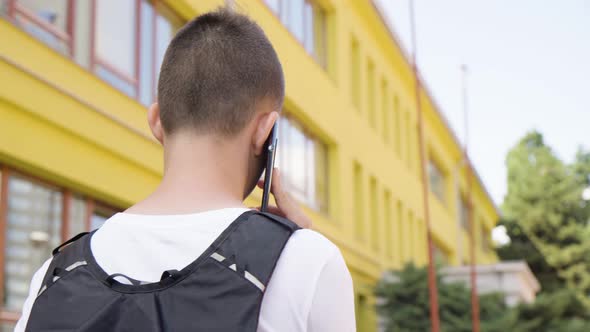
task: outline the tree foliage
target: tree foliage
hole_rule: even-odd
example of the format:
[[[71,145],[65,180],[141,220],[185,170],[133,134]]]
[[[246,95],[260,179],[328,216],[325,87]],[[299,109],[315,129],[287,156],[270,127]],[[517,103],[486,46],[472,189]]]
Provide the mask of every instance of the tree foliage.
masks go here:
[[[541,280],[543,286],[552,291],[566,287],[572,290],[579,300],[590,310],[590,232],[588,226],[590,215],[590,205],[583,198],[582,193],[589,186],[590,164],[590,153],[580,150],[574,163],[568,165],[561,161],[545,143],[541,134],[533,132],[524,137],[509,153],[507,158],[508,178],[508,192],[502,207],[509,236],[514,239],[513,249],[517,246],[533,256],[522,256],[530,262],[534,272]]]
[[[502,294],[494,293],[479,296],[481,332],[553,332],[557,331],[576,332],[590,331],[590,314],[579,300],[574,291],[565,289],[542,293],[532,304],[521,304],[512,308],[506,307]],[[383,278],[375,290],[378,301],[377,311],[384,321],[384,332],[421,332],[430,330],[430,312],[426,268],[418,268],[410,264],[400,271],[393,272],[393,277]],[[463,283],[442,283],[440,276],[437,276],[441,330],[451,332],[467,332],[472,330],[470,291]]]
[[[542,289],[533,303],[519,305],[513,308],[505,307],[501,294],[480,295],[481,331],[547,332],[560,331],[575,332],[590,331],[590,202],[584,199],[582,193],[590,187],[590,151],[580,149],[571,165],[563,163],[545,143],[541,134],[533,132],[526,135],[509,153],[506,160],[508,172],[508,191],[502,207],[503,217],[500,224],[505,226],[511,241],[508,245],[496,249],[501,260],[525,260],[541,284]],[[427,278],[426,270],[409,265],[395,273],[395,278],[383,279],[375,291],[380,300],[377,308],[385,323],[385,330],[405,332],[430,330]],[[463,284],[443,284],[438,276],[438,280],[441,326],[442,331],[471,331],[470,291]]]
[[[552,332],[556,331],[579,332],[585,332],[590,331],[590,315],[586,309],[579,300],[574,291],[566,288],[557,291],[541,293],[532,304],[522,304],[513,309],[516,316],[516,324],[512,330],[519,332]]]
[[[409,263],[403,270],[394,273],[392,278],[384,278],[377,287],[375,295],[379,298],[378,313],[384,318],[385,326],[385,331],[392,332],[430,331],[430,312],[427,279],[427,270],[423,268],[418,268]],[[441,277],[437,276],[439,303],[439,311],[442,331],[465,332],[471,331],[471,304],[470,291],[463,283],[441,283]],[[480,306],[481,330],[485,332],[507,331],[514,326],[515,315],[504,306],[503,297],[497,293],[479,296]]]
[[[545,292],[551,292],[564,288],[565,284],[563,279],[559,277],[556,270],[548,264],[545,258],[519,226],[517,222],[510,220],[502,220],[497,224],[506,227],[507,234],[510,238],[510,243],[500,247],[496,248],[496,252],[501,261],[521,260],[525,260],[531,270],[539,282],[542,290]]]

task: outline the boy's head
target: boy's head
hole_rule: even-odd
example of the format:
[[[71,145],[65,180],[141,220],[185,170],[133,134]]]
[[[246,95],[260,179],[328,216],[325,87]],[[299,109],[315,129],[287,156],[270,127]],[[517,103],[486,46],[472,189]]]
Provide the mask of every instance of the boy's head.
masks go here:
[[[205,134],[216,134],[227,137],[233,136],[244,128],[248,121],[252,119],[257,110],[257,105],[264,100],[273,103],[276,111],[281,109],[284,96],[284,81],[282,68],[274,49],[262,30],[258,25],[245,16],[225,9],[201,15],[185,25],[172,40],[166,52],[161,68],[158,89],[158,100],[162,125],[166,135],[173,135],[176,131],[189,130]]]
[[[226,147],[230,142],[239,157],[232,167],[242,170],[247,178],[245,182],[244,197],[253,189],[263,170],[265,157],[263,146],[283,104],[285,86],[282,68],[275,51],[260,27],[245,16],[223,8],[195,18],[180,29],[169,45],[162,63],[158,85],[158,102],[151,107],[148,113],[150,126],[156,138],[164,144],[164,148],[174,143],[175,137],[197,137],[214,138],[214,142],[224,142]],[[194,148],[190,146],[183,151],[190,154]]]

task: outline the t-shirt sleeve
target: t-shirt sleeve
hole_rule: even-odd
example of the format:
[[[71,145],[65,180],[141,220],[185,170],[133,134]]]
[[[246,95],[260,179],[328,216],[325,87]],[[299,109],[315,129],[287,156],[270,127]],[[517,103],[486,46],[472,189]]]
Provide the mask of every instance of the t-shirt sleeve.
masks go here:
[[[340,251],[336,249],[331,257],[326,263],[321,272],[318,279],[308,318],[307,329],[310,332],[327,332],[331,331],[346,332],[356,331],[353,285],[351,277]]]
[[[16,325],[14,332],[24,332],[35,300],[39,291],[41,287],[42,282],[51,262],[51,257],[41,266],[33,276],[30,284],[28,296],[23,305],[22,312],[21,316]]]

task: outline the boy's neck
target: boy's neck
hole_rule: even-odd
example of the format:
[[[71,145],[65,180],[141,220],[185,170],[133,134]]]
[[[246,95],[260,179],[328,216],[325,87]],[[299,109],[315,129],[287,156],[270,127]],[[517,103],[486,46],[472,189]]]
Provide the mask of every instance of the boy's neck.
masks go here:
[[[195,137],[179,136],[165,143],[165,164],[164,175],[161,183],[152,194],[142,201],[129,208],[126,212],[138,214],[182,214],[193,213],[230,207],[239,207],[243,206],[242,202],[247,173],[244,163],[248,160],[243,148],[236,144],[219,140],[208,136]]]

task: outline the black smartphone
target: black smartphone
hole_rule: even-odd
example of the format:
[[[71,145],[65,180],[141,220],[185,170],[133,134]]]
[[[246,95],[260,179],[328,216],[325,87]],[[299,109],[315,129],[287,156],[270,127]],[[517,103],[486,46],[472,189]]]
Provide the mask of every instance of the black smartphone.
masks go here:
[[[265,170],[264,181],[264,185],[261,206],[260,211],[266,212],[268,208],[272,178],[273,171],[274,167],[275,157],[278,144],[278,128],[276,123],[275,123],[267,140],[266,144],[267,154]]]

